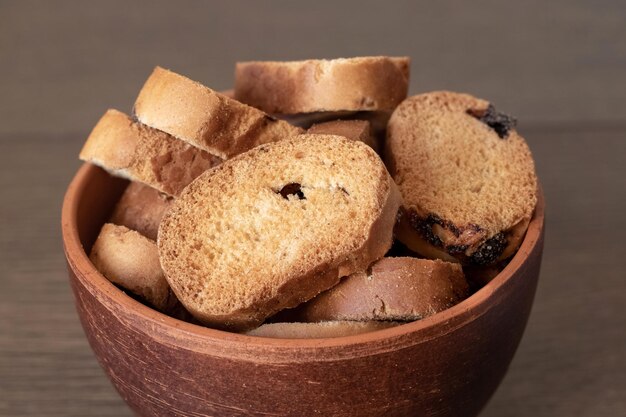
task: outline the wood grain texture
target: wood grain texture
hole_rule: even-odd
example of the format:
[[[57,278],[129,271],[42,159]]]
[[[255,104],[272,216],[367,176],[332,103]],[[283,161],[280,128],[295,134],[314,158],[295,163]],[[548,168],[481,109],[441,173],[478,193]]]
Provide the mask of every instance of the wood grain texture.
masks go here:
[[[580,127],[555,129],[525,128],[520,129],[527,137],[535,157],[548,204],[547,229],[544,258],[537,296],[526,332],[507,377],[482,415],[495,417],[558,416],[612,417],[626,413],[626,364],[623,359],[626,320],[622,310],[626,300],[626,284],[623,278],[626,267],[626,241],[611,238],[616,232],[626,230],[626,198],[623,193],[626,171],[622,158],[626,151],[626,127],[606,129]],[[79,164],[76,158],[85,134],[38,136],[21,135],[0,136],[0,186],[5,200],[13,203],[0,205],[1,232],[0,237],[0,349],[0,416],[132,416],[113,389],[90,351],[73,307],[60,240],[60,207],[64,190]]]
[[[541,277],[534,307],[524,338],[507,376],[482,416],[516,417],[529,416],[567,416],[610,417],[626,413],[626,365],[623,360],[626,322],[622,307],[626,302],[626,284],[623,278],[626,267],[626,243],[620,239],[610,239],[616,232],[626,230],[626,198],[623,193],[626,170],[622,160],[626,150],[626,126],[620,129],[576,128],[547,129],[526,128],[522,125],[535,157],[548,204],[547,233]],[[76,158],[85,134],[0,136],[0,187],[8,204],[0,205],[2,232],[0,236],[1,291],[0,296],[0,416],[122,416],[131,414],[105,377],[89,348],[77,318],[67,278],[60,237],[60,208],[64,190],[79,164]]]
[[[269,3],[240,0],[203,2],[136,1],[112,0],[93,4],[76,0],[45,1],[29,0],[0,1],[0,55],[9,65],[0,66],[0,95],[1,133],[89,130],[106,108],[112,107],[129,112],[140,88],[155,65],[170,68],[217,90],[233,86],[234,62],[259,59],[280,60],[368,55],[408,55],[412,57],[411,91],[420,92],[446,88],[489,98],[502,110],[531,122],[578,121],[624,121],[626,117],[626,85],[623,81],[626,64],[626,8],[621,0],[569,0],[512,2],[444,0],[435,2],[356,0],[337,2],[295,2],[280,0]]]
[[[60,239],[60,209],[63,192],[79,164],[76,157],[87,133],[106,107],[128,110],[154,64],[169,67],[216,88],[230,87],[235,60],[334,57],[343,55],[406,54],[413,56],[412,92],[443,88],[467,91],[493,100],[499,107],[519,117],[536,159],[548,206],[545,252],[538,292],[528,327],[507,377],[481,416],[486,417],[609,417],[626,415],[626,363],[624,356],[626,317],[622,309],[626,302],[626,240],[613,237],[625,230],[626,83],[622,82],[626,60],[624,43],[626,10],[621,1],[530,1],[517,3],[444,1],[436,3],[348,1],[339,4],[276,2],[272,6],[247,2],[131,2],[116,0],[98,4],[67,0],[59,2],[27,1],[0,1],[0,56],[11,65],[0,65],[0,191],[0,412],[0,416],[75,416],[118,417],[133,416],[102,372],[89,348],[73,306]],[[324,36],[319,36],[319,20],[326,22]]]

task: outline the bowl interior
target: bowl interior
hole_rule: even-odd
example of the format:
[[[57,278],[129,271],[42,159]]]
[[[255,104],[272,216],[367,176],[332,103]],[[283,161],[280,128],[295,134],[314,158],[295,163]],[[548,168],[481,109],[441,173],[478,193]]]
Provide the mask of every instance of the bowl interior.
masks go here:
[[[88,255],[102,225],[109,216],[129,181],[113,177],[100,168],[86,163],[79,170],[69,186],[64,200],[62,214],[62,230],[65,252],[69,265],[78,279],[100,298],[128,314],[136,315],[156,326],[163,326],[171,332],[208,343],[224,343],[244,349],[251,346],[292,349],[313,349],[364,344],[390,338],[399,339],[417,332],[424,338],[434,337],[440,324],[467,321],[489,308],[494,295],[516,272],[527,260],[533,249],[541,240],[544,223],[544,195],[539,189],[537,206],[522,245],[506,267],[494,279],[464,301],[444,311],[421,320],[386,329],[350,336],[319,339],[278,339],[249,336],[217,330],[181,321],[151,309],[122,292],[97,271],[89,260]]]

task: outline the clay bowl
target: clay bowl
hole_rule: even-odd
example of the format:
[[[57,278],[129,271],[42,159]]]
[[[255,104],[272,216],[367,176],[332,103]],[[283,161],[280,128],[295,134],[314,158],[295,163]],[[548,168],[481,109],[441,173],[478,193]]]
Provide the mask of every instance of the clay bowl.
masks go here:
[[[258,338],[209,329],[170,318],[141,304],[123,293],[97,272],[86,255],[126,183],[91,165],[83,165],[75,176],[66,194],[62,214],[62,230],[71,284],[79,316],[88,339],[101,365],[122,397],[138,415],[233,416],[249,415],[296,416],[476,416],[486,403],[502,379],[519,343],[531,309],[541,262],[544,227],[544,204],[542,196],[521,248],[506,268],[490,283],[466,300],[452,308],[423,320],[366,334],[339,338],[299,340]]]

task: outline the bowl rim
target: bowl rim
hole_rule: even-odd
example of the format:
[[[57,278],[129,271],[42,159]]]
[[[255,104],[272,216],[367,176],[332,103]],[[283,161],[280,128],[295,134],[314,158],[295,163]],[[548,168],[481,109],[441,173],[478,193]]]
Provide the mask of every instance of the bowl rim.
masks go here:
[[[200,345],[213,345],[229,346],[240,352],[256,348],[265,351],[287,349],[307,350],[325,348],[342,348],[377,343],[384,350],[385,342],[392,339],[405,345],[423,342],[453,330],[482,314],[497,304],[489,301],[495,301],[492,295],[501,290],[503,286],[524,264],[535,247],[542,240],[545,212],[545,202],[542,187],[538,183],[537,204],[522,244],[507,266],[492,280],[471,296],[452,307],[423,319],[384,329],[354,335],[326,338],[293,339],[252,336],[214,329],[179,320],[151,308],[132,298],[116,287],[95,268],[89,259],[80,240],[76,221],[79,204],[91,179],[100,168],[88,163],[83,163],[68,186],[63,202],[61,221],[62,236],[66,259],[77,280],[88,281],[90,285],[83,285],[102,302],[102,296],[119,311],[129,312],[140,317],[151,324],[155,328],[164,327],[173,334],[185,335],[182,339],[192,339]],[[233,356],[225,350],[224,356]],[[422,337],[416,338],[416,334]]]

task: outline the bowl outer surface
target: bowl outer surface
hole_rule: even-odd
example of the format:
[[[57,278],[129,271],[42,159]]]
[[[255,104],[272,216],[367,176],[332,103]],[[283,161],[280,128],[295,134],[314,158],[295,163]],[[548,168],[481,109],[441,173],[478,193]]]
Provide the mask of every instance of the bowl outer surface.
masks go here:
[[[543,244],[544,204],[542,195],[521,248],[506,268],[490,283],[462,303],[426,319],[392,328],[359,335],[328,339],[274,339],[246,336],[205,328],[170,318],[135,301],[110,283],[90,263],[86,254],[124,187],[125,182],[111,177],[99,168],[84,164],[67,190],[63,208],[62,229],[70,279],[80,319],[90,344],[102,366],[124,400],[140,415],[219,415],[230,416],[251,415],[474,416],[482,409],[501,381],[519,343],[530,312],[538,278]]]

